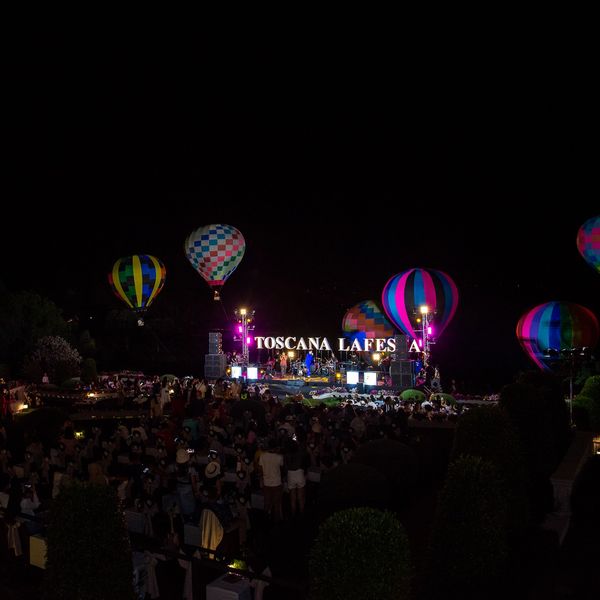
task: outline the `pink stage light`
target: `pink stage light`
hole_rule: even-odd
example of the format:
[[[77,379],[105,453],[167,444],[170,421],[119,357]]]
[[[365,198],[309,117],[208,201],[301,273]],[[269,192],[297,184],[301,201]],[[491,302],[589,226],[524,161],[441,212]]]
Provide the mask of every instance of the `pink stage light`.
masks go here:
[[[238,326],[238,332],[241,333],[242,333],[242,326],[240,326],[242,325]]]
[[[419,339],[418,342],[420,347],[424,346],[423,345],[423,343],[422,339]]]
[[[433,334],[432,333],[432,328],[430,325],[427,329],[428,336],[429,335]]]
[[[248,336],[247,339],[247,344],[250,345],[254,342],[252,342],[252,337],[250,336]]]

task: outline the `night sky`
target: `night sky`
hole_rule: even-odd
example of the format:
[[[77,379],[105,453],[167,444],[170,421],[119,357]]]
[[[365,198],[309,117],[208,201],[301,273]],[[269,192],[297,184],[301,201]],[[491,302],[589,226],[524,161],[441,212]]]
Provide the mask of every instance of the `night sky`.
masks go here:
[[[256,333],[339,336],[345,309],[366,298],[378,301],[389,276],[413,266],[443,269],[456,281],[460,295],[459,309],[434,350],[443,375],[497,387],[529,364],[513,333],[520,314],[535,304],[555,299],[579,302],[600,314],[600,277],[580,258],[574,241],[580,224],[598,212],[587,192],[592,158],[584,152],[577,114],[567,119],[550,103],[536,104],[523,97],[479,94],[440,102],[440,95],[424,95],[405,88],[403,106],[380,85],[355,93],[323,75],[310,87],[291,77],[274,80],[260,50],[237,56],[231,72],[211,64],[211,54],[201,56],[199,70],[189,75],[190,59],[182,63],[164,57],[99,50],[82,60],[66,47],[16,62],[6,75],[14,83],[5,131],[5,165],[9,178],[4,185],[0,280],[9,290],[30,289],[51,297],[68,316],[90,321],[92,332],[119,303],[109,290],[106,276],[116,258],[133,253],[153,253],[167,264],[167,281],[149,316],[172,315],[182,334],[194,338],[185,351],[199,361],[206,350],[205,331],[211,327],[214,307],[209,289],[183,256],[183,240],[196,226],[227,222],[241,230],[247,241],[246,256],[225,286],[222,297],[227,312],[242,304],[256,309]],[[221,66],[232,57],[219,56]]]

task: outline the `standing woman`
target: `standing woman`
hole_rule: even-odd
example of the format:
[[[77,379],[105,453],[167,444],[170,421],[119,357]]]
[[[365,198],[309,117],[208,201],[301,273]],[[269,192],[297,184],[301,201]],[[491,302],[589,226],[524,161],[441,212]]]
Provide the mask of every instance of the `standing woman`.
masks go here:
[[[282,378],[285,377],[287,370],[287,357],[285,353],[286,352],[282,352],[280,356],[280,369]]]
[[[308,459],[307,454],[295,440],[290,440],[287,445],[284,462],[287,472],[287,483],[290,496],[291,516],[295,517],[297,513],[303,516],[305,505],[306,470]]]

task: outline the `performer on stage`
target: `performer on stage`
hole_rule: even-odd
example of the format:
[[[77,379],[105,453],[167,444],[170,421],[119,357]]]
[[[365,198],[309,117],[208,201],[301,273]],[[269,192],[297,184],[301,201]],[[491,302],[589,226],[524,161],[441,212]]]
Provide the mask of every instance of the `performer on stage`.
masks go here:
[[[286,352],[282,352],[280,356],[280,363],[281,377],[285,377],[287,369],[287,357],[285,353]]]
[[[312,350],[310,350],[306,356],[305,361],[306,372],[306,376],[309,377],[311,376],[311,370],[314,360],[314,356]]]

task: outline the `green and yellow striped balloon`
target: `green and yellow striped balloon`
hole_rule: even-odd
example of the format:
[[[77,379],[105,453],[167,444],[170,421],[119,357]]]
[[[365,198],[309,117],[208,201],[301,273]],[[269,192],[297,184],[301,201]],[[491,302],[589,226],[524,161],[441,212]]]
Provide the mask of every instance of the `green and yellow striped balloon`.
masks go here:
[[[155,257],[150,255],[135,255],[126,257],[117,260],[108,276],[109,282],[116,296],[126,303],[129,307],[137,311],[144,311],[153,301],[163,287],[166,276],[166,269],[163,263]]]

